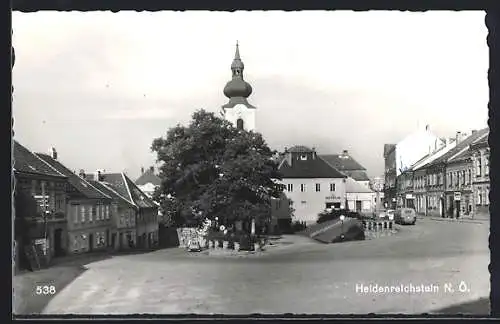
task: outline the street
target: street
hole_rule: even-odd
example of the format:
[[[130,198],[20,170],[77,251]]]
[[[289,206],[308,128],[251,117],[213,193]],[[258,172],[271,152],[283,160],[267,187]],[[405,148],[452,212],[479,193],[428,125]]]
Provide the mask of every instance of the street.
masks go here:
[[[246,257],[220,257],[188,253],[182,249],[167,249],[145,254],[120,256],[86,265],[89,269],[54,297],[43,313],[55,314],[69,313],[78,314],[123,314],[146,313],[164,314],[187,313],[208,314],[289,313],[356,314],[379,313],[394,313],[415,314],[436,312],[444,308],[489,296],[488,248],[489,222],[468,223],[448,222],[426,219],[417,221],[416,226],[401,226],[398,235],[372,240],[331,244],[320,244],[305,238],[295,238],[290,247]],[[393,287],[431,285],[439,288],[429,292],[411,293],[394,291],[390,293],[362,292],[362,286],[376,285]]]

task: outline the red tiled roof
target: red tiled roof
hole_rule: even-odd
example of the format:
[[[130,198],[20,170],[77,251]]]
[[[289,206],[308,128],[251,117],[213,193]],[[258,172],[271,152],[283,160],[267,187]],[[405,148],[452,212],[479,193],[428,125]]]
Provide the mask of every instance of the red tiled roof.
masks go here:
[[[14,140],[13,150],[14,164],[14,168],[16,172],[20,172],[24,173],[44,175],[47,176],[65,178],[65,176],[54,169],[32,152]]]
[[[363,170],[367,170],[349,155],[347,154],[330,154],[328,155],[320,155],[321,159],[322,158],[338,170],[342,172],[344,171]]]
[[[94,187],[87,181],[81,178],[63,165],[63,164],[46,154],[36,153],[36,155],[60,173],[64,175],[68,178],[68,182],[79,192],[87,198],[92,199],[109,199],[111,198],[98,190]]]
[[[290,165],[285,159],[280,166],[279,170],[284,178],[346,178],[346,176],[333,167],[321,158],[321,157],[317,157],[314,159],[300,160],[293,160],[292,165]]]

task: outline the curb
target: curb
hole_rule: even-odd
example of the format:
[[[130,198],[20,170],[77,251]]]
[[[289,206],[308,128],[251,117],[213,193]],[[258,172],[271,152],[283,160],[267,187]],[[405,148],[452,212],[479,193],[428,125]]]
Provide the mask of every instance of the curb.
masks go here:
[[[481,220],[477,219],[475,220],[463,219],[449,218],[437,218],[431,217],[427,219],[437,221],[455,223],[468,223],[479,224],[483,224],[489,221],[490,220]]]

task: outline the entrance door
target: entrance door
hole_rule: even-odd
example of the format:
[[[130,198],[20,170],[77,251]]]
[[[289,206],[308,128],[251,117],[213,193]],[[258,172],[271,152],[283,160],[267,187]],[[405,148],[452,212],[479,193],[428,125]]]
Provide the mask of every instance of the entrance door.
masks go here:
[[[116,233],[113,233],[111,237],[111,246],[113,249],[116,248]]]
[[[334,204],[330,202],[327,202],[325,203],[326,207],[324,208],[328,209],[329,208],[333,208]]]
[[[93,234],[89,234],[89,250],[90,252],[93,251],[94,247],[94,236]]]
[[[454,197],[449,197],[449,213],[450,217],[453,217],[454,211],[454,205],[453,201]]]
[[[122,249],[123,245],[123,233],[119,233],[119,248]]]
[[[362,202],[358,200],[357,200],[355,204],[356,204],[356,212],[360,212],[362,208]]]
[[[63,254],[62,243],[62,229],[56,229],[54,232],[54,253],[56,257],[59,256],[60,256]]]
[[[341,205],[340,203],[333,203],[333,207],[336,209],[340,209]]]
[[[456,201],[455,204],[455,217],[458,218],[459,218],[460,214],[460,201]]]

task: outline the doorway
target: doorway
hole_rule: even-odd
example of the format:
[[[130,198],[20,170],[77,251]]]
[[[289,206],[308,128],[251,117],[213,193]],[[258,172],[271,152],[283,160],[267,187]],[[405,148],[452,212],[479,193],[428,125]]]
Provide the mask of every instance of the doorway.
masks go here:
[[[59,228],[54,231],[54,253],[55,257],[57,257],[63,255],[62,240],[62,229]]]
[[[362,201],[356,200],[355,204],[356,212],[360,212],[362,208]]]
[[[89,251],[92,252],[94,248],[94,236],[93,234],[89,234]]]
[[[110,231],[108,228],[106,231],[106,244],[108,247],[111,246],[110,237]]]
[[[441,197],[440,200],[440,215],[443,219],[445,216],[445,201],[443,197]]]
[[[454,197],[449,197],[449,216],[452,217],[453,217],[454,211],[454,205],[453,201]]]
[[[460,215],[460,201],[455,201],[455,217],[458,219]]]

